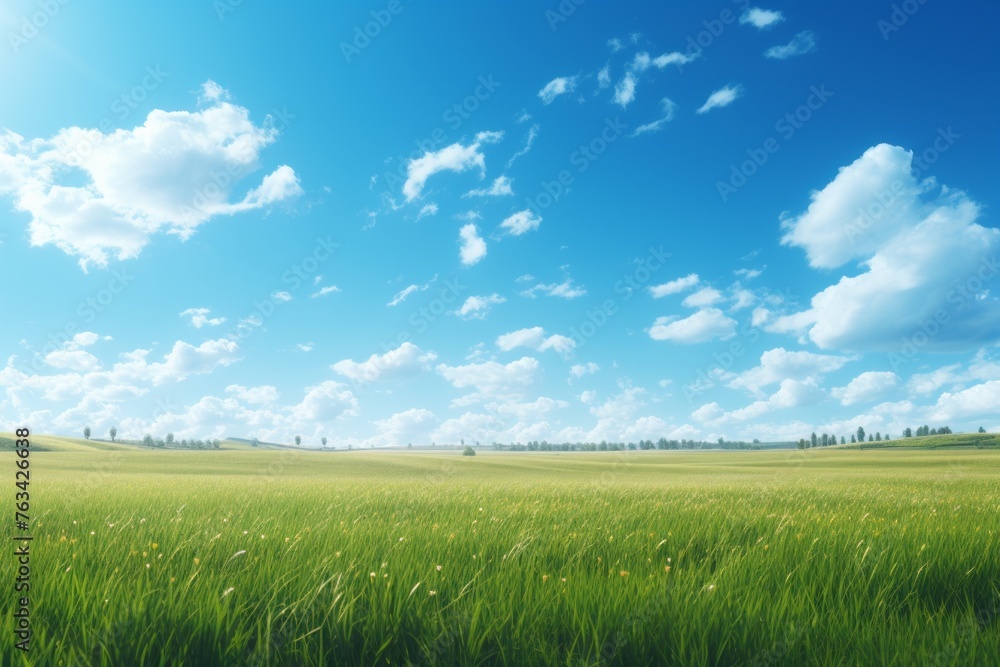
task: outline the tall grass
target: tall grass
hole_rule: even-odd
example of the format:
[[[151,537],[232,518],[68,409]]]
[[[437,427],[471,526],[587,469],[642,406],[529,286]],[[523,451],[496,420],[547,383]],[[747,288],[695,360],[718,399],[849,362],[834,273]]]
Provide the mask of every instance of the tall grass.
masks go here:
[[[216,452],[40,453],[33,458],[33,620],[36,633],[28,661],[14,651],[10,631],[0,637],[4,664],[67,665],[787,665],[874,664],[1000,665],[1000,456],[995,452],[860,452],[842,451],[706,453],[660,452],[558,455],[375,453]]]

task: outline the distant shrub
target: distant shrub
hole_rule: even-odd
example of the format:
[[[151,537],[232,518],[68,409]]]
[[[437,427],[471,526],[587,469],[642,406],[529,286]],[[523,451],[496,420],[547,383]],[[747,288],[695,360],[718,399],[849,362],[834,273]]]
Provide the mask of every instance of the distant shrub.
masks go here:
[[[477,454],[476,453],[475,449],[470,446],[465,446],[462,452],[463,457],[464,456],[474,456]]]

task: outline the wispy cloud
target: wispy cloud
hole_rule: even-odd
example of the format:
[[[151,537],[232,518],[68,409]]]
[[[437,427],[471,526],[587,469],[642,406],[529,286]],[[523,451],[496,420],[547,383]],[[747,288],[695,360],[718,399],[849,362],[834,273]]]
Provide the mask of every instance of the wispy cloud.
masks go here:
[[[548,105],[558,96],[572,92],[576,88],[577,76],[570,77],[558,77],[549,82],[538,92],[538,96],[542,101],[543,104]]]
[[[743,95],[743,85],[728,85],[713,92],[706,101],[695,113],[703,114],[713,109],[726,107]]]
[[[793,37],[791,41],[785,45],[774,46],[765,51],[764,57],[781,60],[812,52],[816,50],[816,43],[814,33],[808,30],[799,33]]]

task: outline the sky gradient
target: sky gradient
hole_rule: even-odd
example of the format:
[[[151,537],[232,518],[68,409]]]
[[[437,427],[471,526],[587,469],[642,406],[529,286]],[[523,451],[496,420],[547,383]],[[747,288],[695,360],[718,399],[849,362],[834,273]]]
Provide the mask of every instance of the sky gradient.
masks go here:
[[[406,1],[287,7],[231,0],[164,5],[14,1],[0,9],[0,256],[4,269],[0,426],[69,435],[117,427],[121,437],[241,437],[358,447],[433,443],[670,439],[797,440],[813,431],[848,435],[859,427],[898,436],[907,425],[1000,431],[1000,233],[992,207],[1000,172],[998,45],[988,30],[1000,20],[1000,7],[969,2],[796,4],[791,2],[507,3],[473,7]]]

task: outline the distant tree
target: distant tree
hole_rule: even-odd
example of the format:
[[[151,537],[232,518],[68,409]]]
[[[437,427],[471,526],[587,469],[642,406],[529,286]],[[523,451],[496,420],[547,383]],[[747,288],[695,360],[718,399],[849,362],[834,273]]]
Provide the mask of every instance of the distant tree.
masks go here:
[[[465,441],[463,437],[461,440],[460,438],[460,443],[463,448],[465,445]]]
[[[296,446],[300,446],[301,444],[301,436],[297,435],[296,435],[294,439]]]
[[[465,446],[462,452],[463,457],[464,456],[476,456],[476,452],[474,448],[469,446]]]
[[[85,439],[90,439],[91,433],[91,428],[88,426],[84,428],[83,432]]]
[[[147,433],[147,434],[144,435],[143,439],[143,443],[145,446],[152,447],[153,445],[153,439],[151,435]]]
[[[829,438],[828,434],[824,433],[821,436],[821,445],[825,447],[829,445]]]
[[[805,449],[806,447],[806,443],[805,439],[800,438],[798,442],[798,448],[801,449]]]
[[[860,425],[857,430],[857,438],[859,442],[864,442],[865,438],[865,431],[862,426],[861,428]]]
[[[328,440],[325,436],[321,438],[321,444],[324,449],[326,448]]]
[[[868,442],[873,442],[874,440],[873,436],[870,433],[868,437]]]
[[[846,444],[844,435],[843,437],[842,435],[840,438],[840,444]]]
[[[412,443],[408,443],[407,447],[408,449],[412,449]]]
[[[881,441],[882,439],[881,433],[877,431],[875,440],[877,441]]]
[[[818,443],[818,439],[817,435],[814,431],[811,435],[810,440],[811,447],[817,447]]]
[[[221,449],[221,441],[218,439],[213,439],[212,443],[214,448],[217,449]]]
[[[978,433],[986,433],[986,430],[983,428],[985,427],[980,426],[978,430]],[[88,429],[87,429],[88,431],[90,430]]]
[[[856,435],[851,434],[851,442],[852,444],[856,444],[857,442]]]
[[[908,438],[912,437],[913,434],[911,428],[907,427],[908,428],[905,428],[903,432],[903,436],[904,438]]]
[[[117,435],[117,430],[115,427],[111,427],[109,432],[112,442],[114,442]]]
[[[938,432],[936,428],[930,430],[930,435],[937,435],[938,433]]]
[[[251,446],[255,448],[259,446],[259,441],[257,437],[254,437],[251,441]]]
[[[175,437],[173,433],[169,432],[166,436],[165,440],[166,444],[171,445],[174,443]]]
[[[952,430],[947,426],[943,426],[938,429],[938,433],[941,434],[952,434]]]

